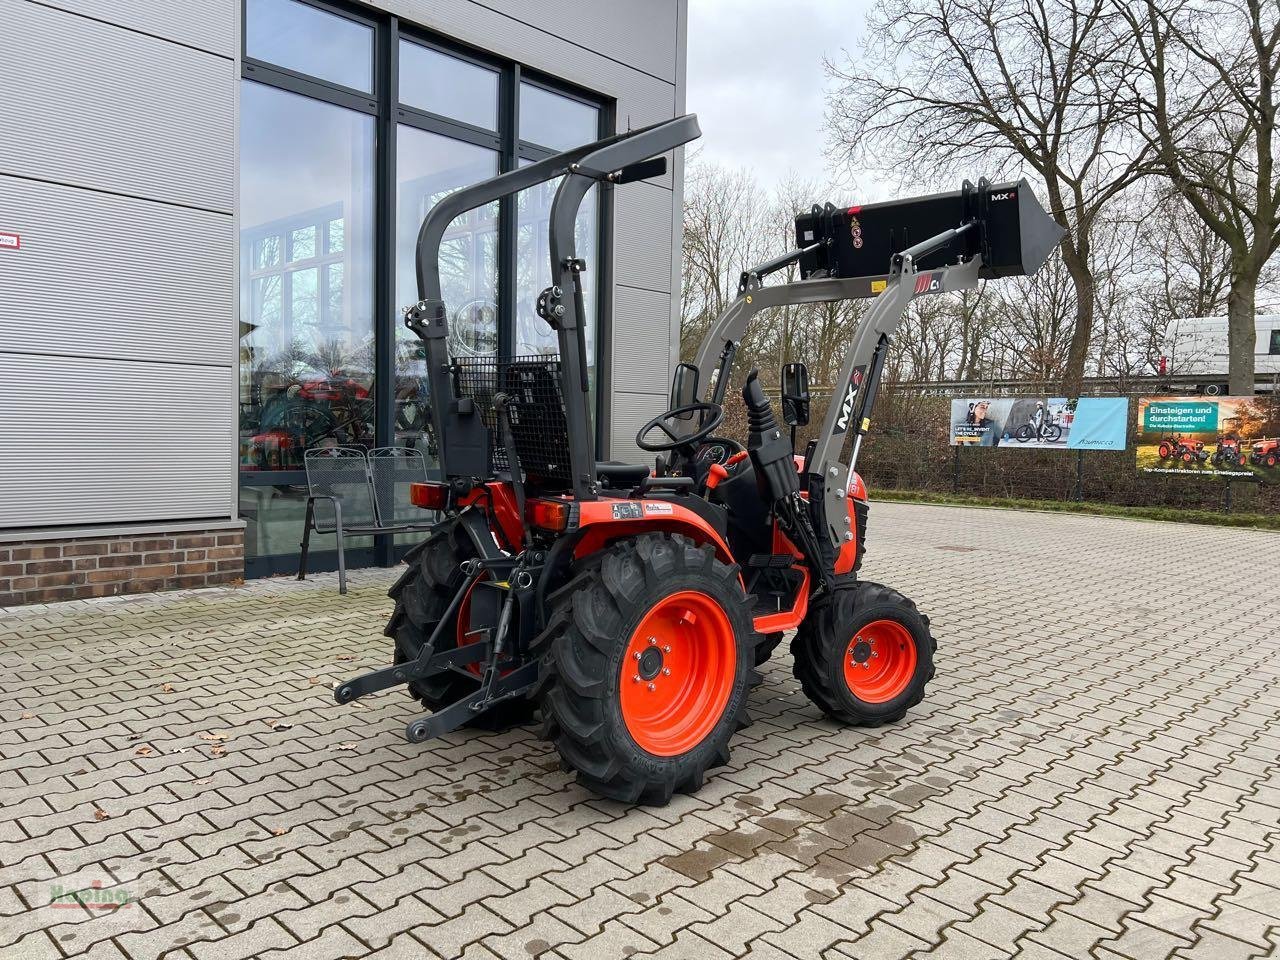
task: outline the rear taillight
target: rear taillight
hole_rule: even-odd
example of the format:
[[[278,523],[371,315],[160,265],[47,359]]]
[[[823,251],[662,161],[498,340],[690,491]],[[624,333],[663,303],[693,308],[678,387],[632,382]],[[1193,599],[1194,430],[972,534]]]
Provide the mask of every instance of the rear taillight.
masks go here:
[[[531,527],[541,530],[556,533],[562,532],[568,528],[570,513],[570,506],[569,502],[541,499],[533,499],[526,506],[526,520]]]
[[[422,508],[434,510],[443,510],[447,506],[449,490],[448,485],[426,482],[417,482],[409,484],[409,499],[412,504]]]

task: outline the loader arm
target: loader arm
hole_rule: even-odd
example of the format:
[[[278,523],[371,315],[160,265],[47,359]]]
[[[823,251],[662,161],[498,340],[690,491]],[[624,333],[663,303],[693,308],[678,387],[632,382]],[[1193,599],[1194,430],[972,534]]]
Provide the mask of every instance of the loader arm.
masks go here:
[[[846,524],[845,500],[863,437],[869,427],[871,412],[889,340],[898,327],[911,300],[922,295],[976,288],[983,265],[982,256],[920,273],[915,263],[979,226],[972,220],[895,254],[886,276],[826,277],[762,287],[763,277],[798,261],[808,250],[798,249],[743,273],[739,295],[712,325],[695,358],[701,384],[716,376],[711,401],[723,403],[735,351],[755,313],[780,306],[876,297],[875,301],[858,326],[835,382],[839,385],[825,416],[813,456],[808,461],[809,509],[821,556],[809,559],[816,570],[831,571],[841,546],[856,535]],[[847,465],[841,459],[850,436],[854,439]]]

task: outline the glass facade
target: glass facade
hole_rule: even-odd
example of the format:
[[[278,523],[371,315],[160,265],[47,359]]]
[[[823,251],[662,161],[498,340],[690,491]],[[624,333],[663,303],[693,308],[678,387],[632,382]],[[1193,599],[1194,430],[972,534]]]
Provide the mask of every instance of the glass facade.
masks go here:
[[[430,207],[454,190],[603,135],[603,106],[580,94],[524,75],[520,66],[478,56],[342,7],[308,0],[246,0],[240,125],[240,496],[249,576],[296,570],[306,498],[303,453],[314,447],[402,445],[422,449],[434,468],[424,350],[400,319],[400,307],[416,299],[416,235]],[[462,215],[450,226],[439,254],[443,294],[450,318],[449,350],[456,357],[557,352],[556,337],[532,311],[537,294],[549,283],[547,220],[556,182]],[[581,208],[577,226],[578,253],[588,262],[585,303],[594,372],[602,203],[594,188]],[[392,562],[397,544],[386,537],[348,540],[348,563]],[[327,557],[312,552],[319,570]]]

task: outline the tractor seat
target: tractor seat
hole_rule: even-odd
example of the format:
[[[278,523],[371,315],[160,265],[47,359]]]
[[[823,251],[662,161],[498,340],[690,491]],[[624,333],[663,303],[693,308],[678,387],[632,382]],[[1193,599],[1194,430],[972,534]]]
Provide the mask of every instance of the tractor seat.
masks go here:
[[[642,480],[650,475],[650,468],[646,465],[636,465],[623,463],[615,461],[597,462],[596,469],[598,478],[607,487],[618,489],[632,489]]]

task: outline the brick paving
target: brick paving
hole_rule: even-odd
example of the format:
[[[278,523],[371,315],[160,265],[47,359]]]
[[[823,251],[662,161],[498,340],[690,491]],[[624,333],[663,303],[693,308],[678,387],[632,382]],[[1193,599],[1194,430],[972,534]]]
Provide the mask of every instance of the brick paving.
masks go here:
[[[802,698],[781,650],[752,699],[754,723],[735,738],[733,757],[698,793],[660,809],[628,808],[582,792],[531,727],[496,734],[464,731],[432,744],[410,746],[400,737],[413,705],[397,690],[349,708],[331,702],[333,682],[385,661],[388,571],[357,571],[350,596],[339,598],[332,577],[0,610],[0,956],[213,960],[261,957],[807,958],[990,957],[1062,958],[1263,957],[1280,950],[1280,598],[1280,534],[1083,517],[884,504],[873,509],[866,575],[900,587],[934,618],[940,669],[926,700],[902,725],[871,731],[835,727]],[[83,888],[87,906],[58,897]]]

